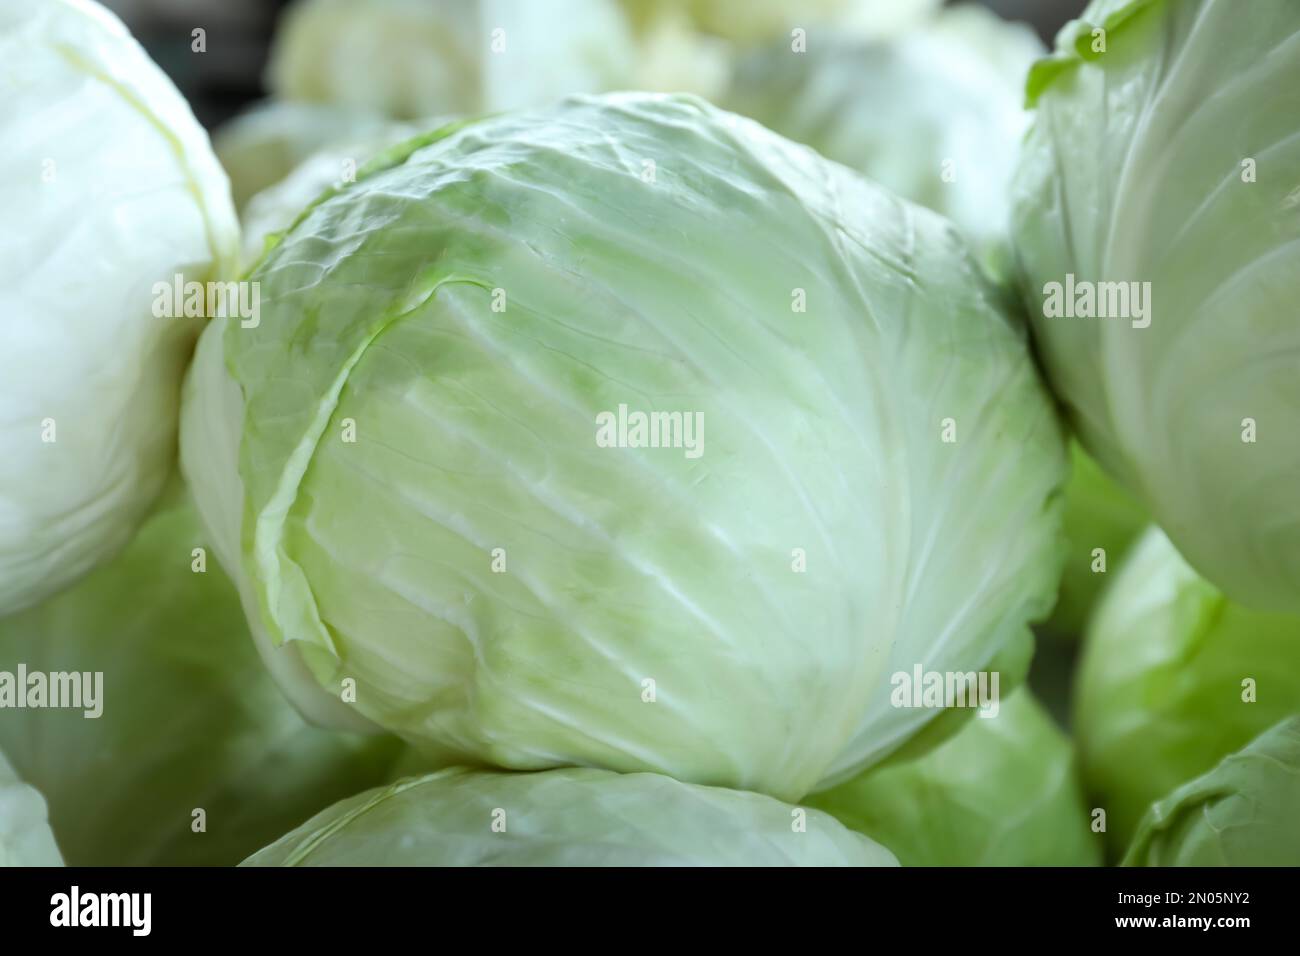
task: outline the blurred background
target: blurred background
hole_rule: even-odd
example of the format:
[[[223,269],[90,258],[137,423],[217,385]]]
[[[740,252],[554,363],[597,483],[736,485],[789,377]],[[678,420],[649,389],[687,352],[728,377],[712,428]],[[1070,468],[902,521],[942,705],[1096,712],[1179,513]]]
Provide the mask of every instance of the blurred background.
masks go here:
[[[104,4],[115,11],[189,99],[200,121],[210,130],[268,93],[262,79],[278,17],[291,0],[103,0]],[[1059,28],[1082,10],[1086,0],[984,0],[980,3],[1007,19],[1022,21],[1032,26],[1047,44]],[[197,26],[207,30],[207,54],[192,56],[190,33]]]

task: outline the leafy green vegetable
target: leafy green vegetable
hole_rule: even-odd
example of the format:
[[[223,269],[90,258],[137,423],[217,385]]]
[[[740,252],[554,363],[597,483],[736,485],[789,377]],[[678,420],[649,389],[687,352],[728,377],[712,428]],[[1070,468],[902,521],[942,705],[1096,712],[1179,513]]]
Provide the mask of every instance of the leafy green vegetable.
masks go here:
[[[1207,770],[1278,721],[1300,711],[1300,617],[1254,611],[1232,602],[1186,564],[1160,530],[1151,529],[1139,542],[1105,594],[1088,629],[1078,680],[1075,727],[1079,736],[1085,785],[1107,812],[1108,838],[1114,854],[1122,853],[1146,808],[1154,801]]]
[[[1300,819],[1295,811],[1300,804],[1300,717],[1292,717],[1269,729],[1240,751],[1223,759],[1216,767],[1155,803],[1142,820],[1123,864],[1129,866],[1300,866]]]
[[[1071,744],[1029,692],[1021,689],[1002,701],[996,717],[971,717],[959,733],[921,757],[876,768],[830,790],[811,796],[805,801],[892,850],[904,866],[991,866],[1098,865],[1101,854],[1100,837],[1091,834]]]
[[[0,621],[0,671],[10,676],[57,673],[101,674],[98,717],[85,717],[86,708],[8,708],[0,713],[0,745],[23,778],[45,795],[59,843],[70,865],[230,865],[331,802],[381,781],[398,751],[394,740],[356,738],[310,728],[282,697],[248,635],[237,593],[215,562],[193,552],[207,545],[191,505],[175,489],[122,554],[55,599]],[[192,570],[203,559],[206,571]]]
[[[689,782],[735,786],[790,798],[882,759],[924,726],[936,710],[890,706],[890,675],[899,670],[974,671],[986,666],[1049,607],[1059,571],[1059,488],[1066,470],[1063,438],[1017,327],[949,224],[754,124],[687,97],[624,94],[573,98],[550,110],[501,116],[411,142],[308,210],[250,274],[262,287],[261,324],[216,323],[204,334],[186,391],[183,464],[224,564],[236,569],[258,640],[302,665],[281,680],[290,696],[323,720],[379,723],[438,758],[532,770],[570,764],[665,772]],[[619,408],[682,415],[670,447],[602,447]]]
[[[1293,425],[1300,417],[1300,380],[1294,360],[1300,341],[1294,306],[1300,295],[1300,55],[1300,4],[1286,0],[1261,0],[1243,17],[1241,4],[1222,0],[1110,0],[1092,4],[1057,37],[1057,55],[1037,66],[1028,86],[1036,110],[1014,181],[1014,233],[1027,306],[1050,381],[1064,402],[1084,446],[1114,478],[1133,493],[1194,567],[1236,601],[1265,609],[1300,612],[1300,445]]]
[[[456,768],[375,789],[334,805],[248,860],[245,865],[268,866],[644,866],[648,865],[769,866],[897,866],[890,851],[846,829],[827,814],[790,806],[759,794],[690,785],[653,773],[622,774],[576,768],[525,774],[476,771]]]
[[[110,12],[87,0],[44,0],[38,3],[6,3],[0,10],[0,59],[4,74],[0,131],[0,388],[0,617],[52,595],[125,546],[161,490],[174,462],[180,380],[202,323],[159,295],[154,284],[225,279],[237,264],[238,232],[227,183],[204,133],[175,87]]]

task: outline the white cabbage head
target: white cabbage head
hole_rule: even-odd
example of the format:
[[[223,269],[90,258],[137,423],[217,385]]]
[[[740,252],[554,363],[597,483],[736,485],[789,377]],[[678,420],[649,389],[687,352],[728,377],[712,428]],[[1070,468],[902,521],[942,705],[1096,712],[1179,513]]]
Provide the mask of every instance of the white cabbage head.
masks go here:
[[[215,322],[204,334],[186,389],[181,461],[224,562],[240,581],[258,639],[302,664],[284,685],[299,706],[392,729],[431,755],[526,769],[587,764],[797,797],[830,776],[850,774],[900,746],[936,713],[889,704],[894,671],[983,669],[1050,607],[1060,566],[1058,493],[1065,474],[1064,440],[1023,338],[950,223],[749,122],[690,97],[622,94],[573,98],[549,110],[498,117],[420,138],[309,209],[250,273],[262,291],[261,323]],[[654,413],[660,417],[657,448],[635,417]]]
[[[1225,0],[1110,0],[1092,4],[1057,37],[1057,54],[1035,66],[1028,88],[1035,112],[1014,183],[1014,232],[1025,297],[1048,375],[1087,450],[1144,505],[1189,563],[1236,601],[1266,609],[1300,611],[1300,444],[1295,426],[1300,414],[1300,131],[1300,4],[1286,0],[1261,0],[1248,6]]]
[[[156,283],[219,279],[236,266],[238,231],[226,181],[201,127],[176,89],[112,15],[90,0],[50,0],[0,6],[0,59],[7,77],[0,114],[0,279],[0,616],[52,594],[125,545],[173,467],[180,381],[202,320],[155,316]]]

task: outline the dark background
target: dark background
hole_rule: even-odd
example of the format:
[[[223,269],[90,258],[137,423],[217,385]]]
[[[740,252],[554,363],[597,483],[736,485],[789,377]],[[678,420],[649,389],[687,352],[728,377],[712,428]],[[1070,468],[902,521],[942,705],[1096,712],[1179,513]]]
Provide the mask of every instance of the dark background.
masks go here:
[[[123,19],[132,32],[187,97],[200,121],[210,129],[264,95],[261,78],[277,16],[289,0],[100,0]],[[1022,20],[1033,25],[1048,44],[1060,26],[1084,9],[1085,0],[983,0],[983,4],[1009,19]],[[207,52],[199,56],[191,53],[191,31],[198,26],[206,30]]]

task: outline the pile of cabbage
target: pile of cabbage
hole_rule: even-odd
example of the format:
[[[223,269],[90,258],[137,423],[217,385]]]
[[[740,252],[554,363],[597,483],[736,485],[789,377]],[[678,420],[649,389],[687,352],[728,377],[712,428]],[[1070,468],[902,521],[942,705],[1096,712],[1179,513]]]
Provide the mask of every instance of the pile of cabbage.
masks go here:
[[[282,16],[266,77],[270,98],[208,137],[177,90],[115,17],[91,0],[0,6],[0,58],[17,66],[6,112],[0,247],[0,864],[19,865],[1295,865],[1300,857],[1300,443],[1300,322],[1300,6],[1259,0],[1245,19],[1225,0],[1094,0],[1047,50],[1030,30],[974,7],[882,1],[298,0]]]

